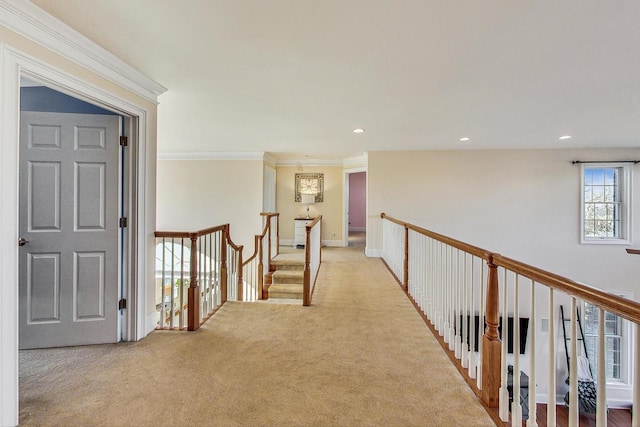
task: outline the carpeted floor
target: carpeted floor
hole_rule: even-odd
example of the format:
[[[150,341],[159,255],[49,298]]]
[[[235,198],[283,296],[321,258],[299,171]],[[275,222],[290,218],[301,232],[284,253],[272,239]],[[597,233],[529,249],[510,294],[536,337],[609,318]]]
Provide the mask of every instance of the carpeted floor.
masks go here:
[[[477,426],[494,424],[430,333],[420,317],[379,259],[366,259],[361,248],[335,249],[323,250],[323,261],[311,307],[298,305],[262,303],[227,303],[197,332],[154,332],[138,343],[24,351],[20,352],[20,425],[101,426]]]

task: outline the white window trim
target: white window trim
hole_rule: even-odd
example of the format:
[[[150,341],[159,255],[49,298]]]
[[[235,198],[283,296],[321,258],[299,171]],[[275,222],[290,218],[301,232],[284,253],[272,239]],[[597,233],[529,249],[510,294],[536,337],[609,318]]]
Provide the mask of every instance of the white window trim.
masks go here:
[[[632,168],[630,164],[626,163],[589,163],[589,164],[580,164],[580,244],[630,245],[632,243],[631,230],[631,198]],[[622,168],[622,187],[620,191],[622,196],[623,204],[621,211],[621,233],[622,237],[616,238],[600,237],[602,238],[593,238],[585,237],[584,229],[585,211],[584,188],[585,184],[584,180],[585,168],[595,168],[593,167],[612,168]]]

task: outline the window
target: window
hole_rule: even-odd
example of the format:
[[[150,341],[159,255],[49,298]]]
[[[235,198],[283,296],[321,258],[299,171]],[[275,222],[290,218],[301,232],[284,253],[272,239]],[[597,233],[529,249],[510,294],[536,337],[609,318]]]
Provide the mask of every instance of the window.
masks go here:
[[[594,164],[586,165],[582,164],[582,222],[581,243],[615,243],[630,244],[629,220],[630,216],[630,195],[629,188],[631,169],[629,165],[619,164]]]
[[[605,369],[607,381],[622,381],[626,382],[626,359],[625,354],[627,346],[626,343],[627,338],[624,333],[624,327],[625,323],[621,317],[605,311],[605,348],[606,358]],[[585,302],[584,309],[584,333],[585,343],[593,377],[596,378],[597,374],[598,322],[599,314],[599,309],[595,306]]]

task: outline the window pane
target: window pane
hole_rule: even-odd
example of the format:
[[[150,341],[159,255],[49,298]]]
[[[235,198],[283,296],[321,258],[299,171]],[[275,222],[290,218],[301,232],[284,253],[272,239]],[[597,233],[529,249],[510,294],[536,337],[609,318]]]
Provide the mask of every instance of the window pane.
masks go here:
[[[621,179],[624,169],[620,167],[594,167],[592,168],[584,168],[583,208],[585,237],[604,238],[618,238],[622,237],[621,208]]]
[[[604,180],[604,184],[607,185],[614,185],[616,184],[615,175],[617,171],[614,167],[609,169],[605,169],[603,170]]]
[[[605,370],[607,379],[621,379],[622,365],[622,336],[620,335],[622,330],[622,319],[613,313],[605,312],[605,350],[606,354],[605,365]],[[587,354],[594,377],[597,371],[597,348],[598,344],[597,329],[599,310],[591,304],[585,302],[584,309],[583,329],[585,337],[585,345],[587,348]]]
[[[591,168],[592,174],[592,184],[595,185],[603,185],[604,183],[604,173],[602,169],[600,168],[593,168],[592,170]]]

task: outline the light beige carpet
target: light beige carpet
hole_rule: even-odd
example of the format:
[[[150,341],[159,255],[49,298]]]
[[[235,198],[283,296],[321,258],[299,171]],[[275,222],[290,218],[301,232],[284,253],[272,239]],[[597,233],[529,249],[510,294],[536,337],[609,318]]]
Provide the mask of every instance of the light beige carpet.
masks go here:
[[[420,317],[379,259],[367,259],[358,249],[326,249],[311,307],[265,303],[228,303],[197,332],[154,332],[138,343],[27,351],[20,353],[20,425],[100,426],[477,426],[494,424],[426,327]]]

